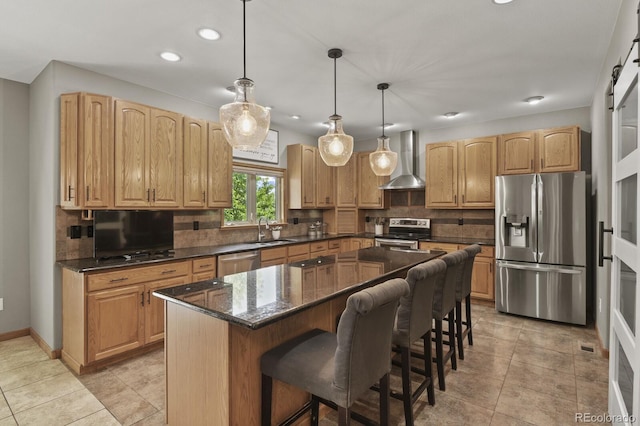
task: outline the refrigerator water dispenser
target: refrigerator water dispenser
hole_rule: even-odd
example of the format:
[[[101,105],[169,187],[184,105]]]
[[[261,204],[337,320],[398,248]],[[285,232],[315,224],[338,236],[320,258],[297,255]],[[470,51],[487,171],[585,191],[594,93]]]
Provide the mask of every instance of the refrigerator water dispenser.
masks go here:
[[[518,247],[528,247],[529,223],[529,216],[523,215],[507,214],[509,215],[503,216],[503,225],[506,232],[505,233],[506,237],[505,246]]]

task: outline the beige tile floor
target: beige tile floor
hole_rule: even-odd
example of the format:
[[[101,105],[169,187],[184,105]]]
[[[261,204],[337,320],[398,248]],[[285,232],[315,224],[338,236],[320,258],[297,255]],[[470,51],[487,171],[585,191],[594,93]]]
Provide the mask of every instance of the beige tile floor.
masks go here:
[[[436,406],[429,406],[423,394],[415,406],[416,424],[489,425],[564,425],[575,423],[575,413],[605,414],[607,407],[607,389],[608,361],[597,354],[581,350],[582,344],[596,348],[596,335],[593,329],[534,320],[498,313],[491,307],[473,304],[474,345],[465,347],[465,360],[458,360],[458,371],[446,371],[447,392],[436,391]],[[159,350],[106,368],[98,372],[77,377],[58,360],[50,360],[29,336],[0,342],[0,425],[164,425],[164,384],[163,351]],[[372,392],[356,404],[356,410],[373,418],[377,416],[377,396]],[[392,425],[404,425],[401,401],[391,400]],[[400,390],[398,371],[394,368],[391,385]],[[335,414],[331,412],[320,424],[335,425]]]

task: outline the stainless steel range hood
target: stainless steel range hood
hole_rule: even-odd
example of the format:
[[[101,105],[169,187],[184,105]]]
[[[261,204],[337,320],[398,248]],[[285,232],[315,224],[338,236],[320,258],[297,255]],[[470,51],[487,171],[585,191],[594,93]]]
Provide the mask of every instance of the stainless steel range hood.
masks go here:
[[[415,174],[417,169],[418,156],[417,143],[417,137],[416,132],[412,130],[400,132],[400,143],[399,164],[401,175],[393,179],[389,182],[379,187],[380,189],[391,190],[400,190],[421,189],[425,189],[425,182]]]

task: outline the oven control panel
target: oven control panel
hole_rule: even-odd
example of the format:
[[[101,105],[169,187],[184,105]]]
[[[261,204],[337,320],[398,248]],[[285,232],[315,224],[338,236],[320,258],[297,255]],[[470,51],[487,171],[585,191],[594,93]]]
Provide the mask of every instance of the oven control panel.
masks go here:
[[[392,227],[410,228],[419,229],[430,229],[430,219],[403,218],[391,218],[389,222],[389,226]]]

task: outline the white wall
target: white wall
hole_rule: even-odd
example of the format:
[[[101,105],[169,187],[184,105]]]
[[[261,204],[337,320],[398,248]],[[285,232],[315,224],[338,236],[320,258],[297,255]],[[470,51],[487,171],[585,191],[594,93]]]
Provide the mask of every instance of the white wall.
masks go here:
[[[107,95],[181,113],[192,117],[216,121],[218,117],[218,109],[161,92],[54,61],[49,64],[31,85],[31,114],[29,120],[31,130],[29,163],[32,167],[30,173],[29,200],[30,248],[31,326],[52,349],[61,348],[61,295],[60,270],[55,267],[55,208],[59,201],[59,95],[63,93],[82,91]],[[315,144],[317,139],[272,125],[272,129],[279,130],[280,154],[280,167],[286,167],[286,145],[296,143]]]
[[[596,205],[594,223],[594,233],[597,233],[597,221],[603,221],[607,227],[611,227],[611,112],[609,108],[611,100],[608,94],[613,66],[624,62],[638,30],[637,0],[624,0],[620,8],[618,19],[606,57],[595,89],[591,111],[592,138],[593,192],[593,199]],[[605,268],[598,267],[596,258],[596,288],[596,325],[605,346],[609,348],[610,284],[610,262],[605,261]],[[605,236],[604,254],[611,254],[610,237]],[[598,299],[602,299],[602,311],[598,309]]]
[[[29,291],[29,226],[27,212],[28,208],[29,156],[29,128],[28,124],[29,110],[29,85],[0,79],[0,198],[2,202],[0,206],[0,298],[4,298],[4,310],[0,312],[0,334],[12,331],[28,328],[30,323],[29,314],[30,310]]]

